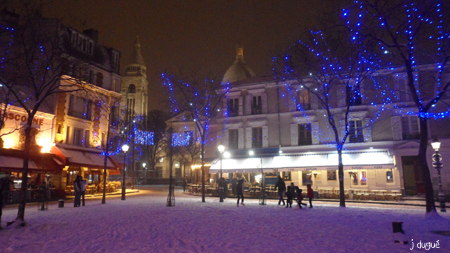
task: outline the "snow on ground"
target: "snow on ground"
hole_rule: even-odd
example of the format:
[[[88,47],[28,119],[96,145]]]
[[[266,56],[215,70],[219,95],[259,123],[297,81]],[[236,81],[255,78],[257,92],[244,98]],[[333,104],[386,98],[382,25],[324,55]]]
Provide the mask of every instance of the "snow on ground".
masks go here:
[[[101,199],[92,199],[87,202],[85,207],[74,208],[72,202],[66,202],[64,208],[58,208],[56,202],[49,203],[49,211],[37,211],[37,207],[32,205],[27,206],[26,217],[27,226],[20,229],[10,227],[0,230],[0,252],[398,252],[427,251],[417,248],[418,241],[435,243],[439,240],[439,249],[430,249],[436,252],[450,252],[450,237],[434,233],[430,231],[450,231],[450,213],[438,213],[442,216],[425,217],[424,207],[349,204],[347,208],[341,208],[335,203],[317,202],[312,209],[285,208],[273,200],[269,200],[265,206],[259,205],[258,200],[245,199],[246,206],[236,207],[236,198],[227,198],[224,203],[219,203],[218,198],[207,198],[205,203],[201,203],[201,197],[184,194],[177,190],[175,195],[176,202],[174,207],[166,207],[167,187],[152,187],[147,190],[141,191],[140,195],[128,196],[126,201],[120,200],[120,196],[107,198],[106,204],[101,204]],[[408,245],[393,244],[392,221],[401,221],[408,240]],[[7,207],[3,212],[2,227],[16,216],[18,207]],[[415,244],[412,250],[411,238]]]

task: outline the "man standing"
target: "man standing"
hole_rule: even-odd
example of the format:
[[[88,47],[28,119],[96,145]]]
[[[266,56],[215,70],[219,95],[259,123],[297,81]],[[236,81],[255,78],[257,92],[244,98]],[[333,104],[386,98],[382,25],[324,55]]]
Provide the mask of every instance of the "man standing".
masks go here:
[[[278,204],[279,206],[282,200],[283,203],[283,207],[285,204],[284,197],[284,193],[286,190],[286,186],[284,180],[280,177],[282,176],[278,176],[278,180],[275,185],[275,189],[279,188],[278,189],[279,200]]]
[[[81,179],[82,177],[78,175],[75,180],[74,183],[74,192],[75,196],[74,203],[74,207],[78,207],[80,206],[81,188]]]
[[[87,182],[87,180],[82,180],[84,179],[80,176],[81,193],[80,193],[82,201],[82,206],[85,206],[85,194]]]

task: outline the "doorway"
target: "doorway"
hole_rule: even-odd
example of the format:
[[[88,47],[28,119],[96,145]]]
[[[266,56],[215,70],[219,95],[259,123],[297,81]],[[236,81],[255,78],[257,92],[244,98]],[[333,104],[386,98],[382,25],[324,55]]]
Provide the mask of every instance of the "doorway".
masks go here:
[[[420,165],[419,156],[402,156],[402,163],[404,183],[405,190],[405,194],[410,196],[415,195],[421,195],[425,193],[425,186],[423,178],[423,170]]]

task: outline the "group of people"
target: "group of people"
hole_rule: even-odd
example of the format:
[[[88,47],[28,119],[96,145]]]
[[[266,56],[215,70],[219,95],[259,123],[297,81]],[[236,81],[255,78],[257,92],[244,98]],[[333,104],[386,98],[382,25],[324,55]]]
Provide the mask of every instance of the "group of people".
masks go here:
[[[306,205],[308,204],[302,203],[303,199],[302,189],[298,188],[300,187],[295,186],[293,182],[291,182],[291,185],[286,188],[286,185],[283,179],[279,176],[278,175],[278,180],[276,184],[275,185],[275,189],[278,189],[278,193],[279,199],[278,206],[282,202],[284,207],[286,204],[286,208],[290,207],[291,208],[292,208],[292,204],[295,197],[297,200],[298,206],[301,210],[303,205],[304,207],[308,206]],[[308,184],[307,187],[307,192],[306,197],[309,198],[309,208],[313,208],[312,201],[314,197],[314,193],[312,189],[310,184]],[[285,204],[284,197],[284,193],[286,193],[287,200]]]
[[[87,181],[85,180],[83,180],[82,176],[78,175],[75,180],[74,183],[74,190],[75,196],[74,203],[74,207],[79,207],[81,203],[81,198],[82,200],[82,206],[85,206],[85,196]]]

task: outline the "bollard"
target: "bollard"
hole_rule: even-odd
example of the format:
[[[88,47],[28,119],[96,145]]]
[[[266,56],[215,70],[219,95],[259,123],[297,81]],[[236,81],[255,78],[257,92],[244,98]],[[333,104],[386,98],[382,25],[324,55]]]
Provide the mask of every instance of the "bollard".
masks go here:
[[[59,199],[58,202],[58,206],[59,208],[63,208],[64,206],[64,199]]]

